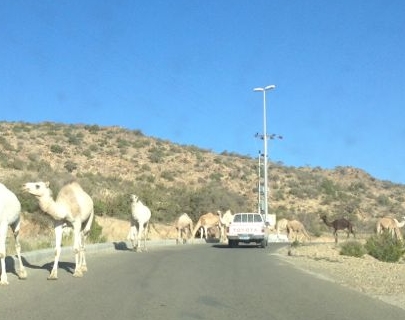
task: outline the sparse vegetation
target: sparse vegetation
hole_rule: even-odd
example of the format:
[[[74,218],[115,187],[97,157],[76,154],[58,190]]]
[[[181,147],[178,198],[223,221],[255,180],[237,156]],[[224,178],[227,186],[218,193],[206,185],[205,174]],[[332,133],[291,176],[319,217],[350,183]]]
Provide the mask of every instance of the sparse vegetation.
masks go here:
[[[366,254],[366,250],[362,244],[360,242],[356,241],[348,241],[342,244],[341,245],[340,254],[343,255],[355,257],[361,258],[364,254]]]
[[[90,243],[101,243],[106,242],[106,238],[103,236],[102,235],[102,227],[95,221],[94,220],[89,234],[88,239]]]
[[[398,262],[405,253],[405,248],[403,242],[391,236],[390,232],[385,232],[380,235],[374,235],[369,238],[366,243],[365,247],[368,253],[375,258],[381,261],[388,262]]]
[[[59,145],[53,144],[55,145],[51,145],[50,148],[51,152],[56,153],[58,154],[63,153],[64,149]]]
[[[127,200],[130,193],[136,193],[152,210],[152,221],[171,223],[179,213],[186,212],[195,220],[200,214],[215,210],[256,211],[257,204],[258,160],[227,151],[217,154],[193,145],[187,146],[145,136],[138,130],[128,130],[117,127],[101,127],[97,125],[67,125],[49,122],[37,124],[0,122],[0,163],[2,182],[13,186],[21,201],[24,212],[39,212],[39,208],[18,192],[19,186],[27,181],[49,180],[57,192],[66,179],[72,178],[70,173],[74,172],[75,177],[94,199],[96,214],[128,219],[130,210]],[[356,223],[357,232],[371,232],[376,217],[389,214],[400,217],[405,215],[404,202],[405,186],[375,179],[360,169],[349,167],[338,167],[333,170],[308,167],[287,167],[269,160],[269,197],[270,212],[282,217],[299,217],[311,234],[318,235],[328,231],[319,222],[316,216],[321,212],[332,218],[344,217]]]

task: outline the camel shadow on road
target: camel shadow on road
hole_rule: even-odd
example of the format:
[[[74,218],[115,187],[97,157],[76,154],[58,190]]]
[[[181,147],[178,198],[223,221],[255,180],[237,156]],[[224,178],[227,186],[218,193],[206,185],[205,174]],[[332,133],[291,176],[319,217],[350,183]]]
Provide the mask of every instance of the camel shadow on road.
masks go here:
[[[14,258],[10,256],[6,256],[5,261],[6,268],[7,272],[9,272],[17,276],[18,276],[18,274],[16,270],[15,263],[15,262]]]
[[[122,251],[133,251],[133,249],[128,247],[127,243],[122,241],[120,242],[113,242],[114,248],[115,250]]]
[[[54,264],[54,261],[48,262],[44,264],[40,265],[33,264],[29,262],[26,258],[22,257],[23,264],[25,268],[32,269],[37,269],[46,270],[50,273]],[[75,264],[76,263],[72,262],[59,261],[58,266],[58,270],[62,269],[71,274],[74,274]],[[14,271],[13,273],[17,274],[15,270],[15,264],[14,266],[9,269],[9,270],[13,269]],[[14,264],[14,259],[10,257],[10,261],[11,259],[13,264]]]

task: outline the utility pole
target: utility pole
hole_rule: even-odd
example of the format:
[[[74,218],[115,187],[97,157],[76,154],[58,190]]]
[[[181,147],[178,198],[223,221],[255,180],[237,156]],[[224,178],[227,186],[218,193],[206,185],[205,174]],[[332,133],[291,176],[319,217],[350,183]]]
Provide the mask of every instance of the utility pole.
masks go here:
[[[262,186],[261,171],[261,159],[262,155],[260,150],[259,152],[258,165],[258,213],[261,214],[262,214],[262,208],[261,197],[263,185]]]
[[[252,89],[257,92],[263,92],[263,130],[264,152],[264,201],[265,219],[266,223],[268,220],[268,190],[267,179],[268,181],[267,172],[267,133],[266,106],[266,91],[270,90],[275,88],[275,85],[269,85],[267,86],[262,88],[260,87]]]

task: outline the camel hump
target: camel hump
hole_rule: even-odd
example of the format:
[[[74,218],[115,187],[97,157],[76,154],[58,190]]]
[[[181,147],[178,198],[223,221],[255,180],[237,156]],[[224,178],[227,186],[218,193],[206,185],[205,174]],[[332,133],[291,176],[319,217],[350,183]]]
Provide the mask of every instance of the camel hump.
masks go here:
[[[4,185],[5,184],[0,183],[0,217],[3,213],[6,214],[6,213],[11,216],[9,217],[10,221],[14,221],[19,215],[21,210],[21,206],[20,202],[15,194]]]
[[[5,203],[12,203],[14,204],[18,202],[19,203],[20,203],[16,195],[4,185],[5,184],[0,183],[0,195],[2,199]]]
[[[62,187],[58,194],[56,201],[59,203],[64,203],[68,207],[69,207],[71,212],[73,216],[81,215],[84,212],[90,212],[93,208],[93,201],[89,195],[83,190],[79,183],[75,182],[70,182]]]

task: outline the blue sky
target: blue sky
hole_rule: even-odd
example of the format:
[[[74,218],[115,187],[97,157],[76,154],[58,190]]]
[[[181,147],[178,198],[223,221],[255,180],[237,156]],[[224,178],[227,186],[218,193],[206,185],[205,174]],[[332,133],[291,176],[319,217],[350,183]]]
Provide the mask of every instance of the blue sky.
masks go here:
[[[405,184],[405,18],[405,2],[401,0],[341,0],[337,1],[313,0],[272,1],[268,0],[134,0],[78,1],[5,0],[0,4],[0,121],[83,123],[140,130],[146,135],[186,145],[193,145],[219,153],[226,151],[256,157],[263,148],[263,141],[254,137],[255,133],[263,134],[263,95],[252,88],[273,84],[277,87],[267,93],[267,133],[282,135],[283,140],[270,140],[268,150],[270,161],[279,161],[288,166],[307,166],[331,169],[337,166],[352,166],[362,169],[379,179]]]

